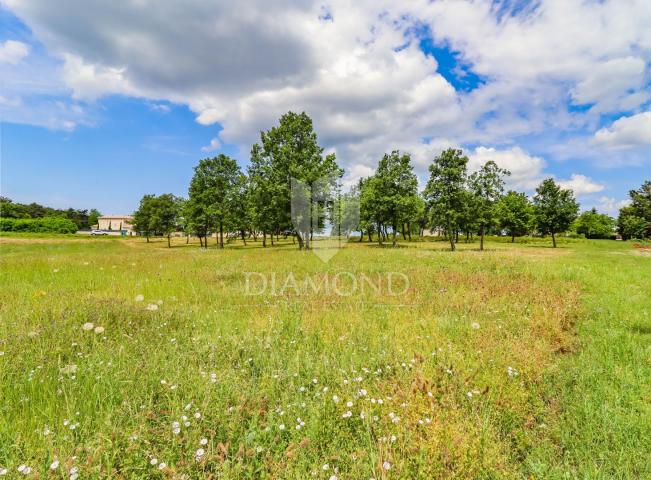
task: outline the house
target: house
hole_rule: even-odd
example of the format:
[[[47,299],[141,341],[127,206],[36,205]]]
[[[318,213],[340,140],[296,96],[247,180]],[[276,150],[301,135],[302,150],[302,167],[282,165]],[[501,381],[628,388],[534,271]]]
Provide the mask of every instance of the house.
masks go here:
[[[126,215],[106,215],[98,218],[98,222],[97,229],[108,232],[109,234],[127,236],[135,235],[133,228],[133,217]]]

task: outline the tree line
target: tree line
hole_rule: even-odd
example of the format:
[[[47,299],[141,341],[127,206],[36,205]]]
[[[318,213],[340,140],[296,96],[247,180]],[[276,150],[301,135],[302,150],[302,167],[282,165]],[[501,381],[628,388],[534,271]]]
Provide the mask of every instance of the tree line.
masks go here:
[[[374,175],[362,179],[347,192],[341,194],[339,182],[344,172],[338,165],[334,154],[326,154],[319,144],[310,117],[304,113],[288,112],[280,118],[278,125],[260,133],[260,140],[252,146],[249,166],[244,172],[234,159],[224,154],[200,160],[189,186],[187,199],[168,194],[144,196],[134,216],[134,229],[148,239],[156,234],[166,236],[170,246],[170,236],[177,231],[198,237],[201,247],[207,247],[209,237],[215,233],[220,248],[224,248],[224,237],[238,237],[244,242],[261,240],[264,247],[283,237],[291,237],[300,249],[310,249],[314,233],[324,233],[329,226],[332,233],[349,235],[359,231],[359,239],[396,245],[398,236],[408,241],[430,230],[444,236],[454,251],[461,235],[468,240],[477,235],[483,251],[485,235],[505,233],[512,237],[535,234],[550,235],[555,248],[558,235],[571,229],[590,238],[611,238],[617,228],[624,238],[640,238],[651,235],[651,182],[646,182],[639,191],[631,191],[631,205],[623,208],[618,221],[593,209],[579,216],[579,205],[570,189],[564,189],[551,178],[543,180],[531,200],[524,192],[504,191],[505,179],[511,174],[490,160],[473,173],[468,171],[468,157],[459,149],[447,149],[434,158],[429,167],[429,180],[421,193],[409,154],[396,150],[381,157]]]
[[[48,219],[53,218],[70,220],[76,226],[76,230],[80,230],[87,229],[96,224],[101,213],[96,209],[57,209],[41,205],[37,203],[24,204],[13,201],[6,197],[0,197],[0,218],[5,219],[13,219],[5,221],[3,231],[7,231],[10,225],[15,226],[15,231],[47,231],[48,226],[52,225],[56,225],[54,232],[60,233],[63,223],[58,221],[51,220],[29,221],[31,219]],[[28,230],[32,228],[36,228],[39,230]],[[70,229],[66,227],[66,233]],[[67,223],[64,225],[71,225]]]

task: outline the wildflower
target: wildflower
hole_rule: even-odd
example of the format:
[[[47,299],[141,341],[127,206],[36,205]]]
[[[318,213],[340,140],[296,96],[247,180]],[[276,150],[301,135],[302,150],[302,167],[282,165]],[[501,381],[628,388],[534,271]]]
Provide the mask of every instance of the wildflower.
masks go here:
[[[387,461],[386,460],[383,464],[383,469],[385,470],[389,470],[391,468],[391,464]]]
[[[162,470],[166,468],[167,467],[166,463],[162,462],[158,465],[158,467],[161,471]]]
[[[349,409],[349,411],[346,411],[342,416],[342,418],[348,418],[352,417],[352,413]]]
[[[100,334],[104,333],[105,330],[104,327],[100,326],[96,326],[93,333]]]
[[[200,443],[200,445],[204,446],[208,444],[208,439],[204,438],[202,438],[199,443]]]
[[[329,468],[329,464],[325,464],[322,466],[322,470],[327,471]]]
[[[351,408],[353,406],[353,402],[352,401],[348,401],[346,404],[347,407]]]
[[[210,382],[212,383],[216,383],[217,381],[217,374],[215,373],[211,373],[210,376]]]
[[[284,424],[280,424],[279,426],[279,430],[285,430],[285,426]]]
[[[194,416],[196,419],[200,419],[201,418],[201,414],[200,412],[196,412],[194,415]]]
[[[472,322],[474,323],[471,323],[471,328],[475,329],[479,329],[480,328],[480,324],[476,322]]]
[[[59,269],[55,269],[57,268],[53,269],[54,274],[55,273],[58,273],[59,271]]]
[[[137,302],[141,302],[144,301],[144,295],[140,294],[139,294],[135,297],[135,301]]]
[[[312,381],[313,384],[317,384],[318,382],[319,381],[315,378],[313,378]]]
[[[333,394],[332,399],[336,404],[339,400],[339,397],[337,395],[334,395]]]
[[[195,457],[196,461],[200,461],[203,456],[204,456],[205,452],[205,451],[203,448],[199,448],[195,453]]]
[[[337,480],[337,476],[335,475],[333,475],[329,477],[329,480]]]
[[[3,476],[7,474],[9,469],[5,468],[0,467],[0,476]]]
[[[51,469],[49,470],[56,470],[59,466],[60,464],[59,460],[54,460],[51,464],[49,468]]]
[[[156,465],[158,463],[158,459],[154,457],[150,461],[150,465]]]
[[[148,304],[146,308],[147,310],[152,311],[157,311],[159,307],[158,306],[157,304]]]
[[[82,325],[82,329],[86,331],[88,331],[93,330],[94,326],[93,323],[87,322]]]
[[[365,397],[367,394],[367,390],[363,389],[360,389],[358,393],[359,396],[361,397]]]
[[[27,474],[31,473],[31,467],[24,465],[19,465],[21,466],[17,467],[18,472],[22,473],[24,475],[29,475]]]
[[[172,423],[172,431],[175,435],[180,433],[181,429],[180,427],[180,423],[175,421],[175,422]]]
[[[394,443],[397,441],[397,437],[394,435],[393,434],[390,438],[391,442]]]

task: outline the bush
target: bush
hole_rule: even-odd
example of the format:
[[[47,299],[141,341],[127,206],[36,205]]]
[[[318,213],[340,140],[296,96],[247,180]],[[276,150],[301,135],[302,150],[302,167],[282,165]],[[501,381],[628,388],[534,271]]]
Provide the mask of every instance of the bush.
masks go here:
[[[71,220],[65,218],[55,217],[46,217],[42,218],[0,218],[0,231],[5,232],[19,232],[42,233],[58,233],[62,234],[75,233],[77,230],[77,225]]]

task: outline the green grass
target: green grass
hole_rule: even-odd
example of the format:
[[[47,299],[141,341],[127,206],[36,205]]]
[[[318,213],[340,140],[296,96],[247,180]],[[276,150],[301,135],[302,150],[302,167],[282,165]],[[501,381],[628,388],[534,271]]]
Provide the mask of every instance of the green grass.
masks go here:
[[[569,240],[552,250],[545,241],[511,243],[490,240],[484,253],[462,242],[458,253],[447,252],[445,242],[403,242],[396,250],[352,242],[325,264],[315,254],[297,252],[290,241],[266,250],[253,242],[204,251],[178,238],[172,250],[162,241],[31,236],[0,237],[0,466],[18,477],[17,466],[28,465],[32,476],[67,478],[74,467],[82,478],[371,478],[649,478],[650,425],[651,255],[624,242]],[[402,295],[388,295],[385,282],[379,293],[371,287],[353,289],[353,278],[384,282],[389,271],[406,275],[410,284]],[[246,295],[246,271],[276,276],[276,294]],[[338,278],[340,294],[281,287],[291,273],[297,282]],[[105,328],[101,334],[81,327],[86,323]],[[48,470],[56,458],[58,469]]]

